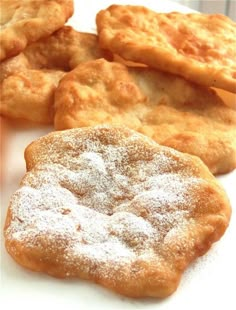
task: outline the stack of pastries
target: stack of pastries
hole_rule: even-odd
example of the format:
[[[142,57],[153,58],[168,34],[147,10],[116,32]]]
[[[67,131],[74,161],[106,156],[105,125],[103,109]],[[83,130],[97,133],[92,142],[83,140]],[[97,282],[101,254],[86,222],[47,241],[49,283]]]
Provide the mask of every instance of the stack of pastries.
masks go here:
[[[167,297],[177,289],[182,273],[193,260],[206,253],[213,243],[223,235],[230,221],[231,208],[226,194],[214,175],[227,173],[236,168],[236,104],[233,100],[227,103],[215,88],[229,92],[233,97],[236,92],[236,24],[224,15],[184,14],[175,12],[167,13],[158,13],[141,6],[113,5],[99,12],[96,17],[97,35],[80,32],[64,24],[73,15],[73,0],[34,1],[2,0],[1,5],[0,62],[0,112],[2,116],[14,119],[22,119],[40,124],[53,124],[56,130],[30,144],[25,151],[27,171],[18,189],[12,196],[8,210],[4,229],[6,249],[16,262],[29,269],[62,278],[69,277],[91,280],[119,293],[131,297]]]

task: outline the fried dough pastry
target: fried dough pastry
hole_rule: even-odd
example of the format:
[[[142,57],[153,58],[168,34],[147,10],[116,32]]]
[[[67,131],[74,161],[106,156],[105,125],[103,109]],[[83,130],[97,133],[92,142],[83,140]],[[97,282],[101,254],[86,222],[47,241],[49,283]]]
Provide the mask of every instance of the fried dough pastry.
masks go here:
[[[0,113],[9,117],[25,119],[41,123],[53,123],[53,104],[54,92],[60,80],[64,74],[74,68],[81,62],[106,56],[104,52],[98,47],[97,36],[93,34],[76,32],[72,27],[64,26],[52,35],[36,42],[27,47],[23,52],[16,56],[5,61],[0,64]]]
[[[172,147],[180,151],[200,157],[214,174],[219,174],[228,172],[236,167],[236,112],[226,106],[213,90],[189,82],[178,76],[147,68],[129,68],[121,64],[100,59],[81,64],[62,79],[55,93],[55,115],[54,124],[56,129],[63,129],[88,126],[105,123],[122,124],[140,132],[152,138],[160,144]]]
[[[156,13],[144,7],[139,6],[121,5],[113,5],[99,12],[96,19],[100,45],[123,57],[124,59],[146,64],[150,66],[158,69],[176,74],[201,85],[212,86],[220,88],[236,93],[236,24],[227,17],[222,15],[186,14],[176,12],[168,13]]]
[[[21,119],[25,119],[36,122],[46,124],[52,123],[54,114],[53,109],[54,93],[57,86],[64,73],[60,71],[38,70],[34,70],[25,70],[21,72],[17,72],[11,75],[0,84],[0,110],[1,114],[12,118]]]
[[[216,92],[223,100],[226,105],[235,110],[236,110],[236,93],[227,92],[227,91],[220,89],[214,88],[214,89]]]
[[[21,265],[34,271],[43,272],[56,277],[65,278],[80,278],[96,282],[118,293],[133,297],[153,296],[158,297],[166,297],[176,290],[182,274],[189,263],[206,252],[213,242],[217,241],[223,234],[228,225],[231,211],[226,194],[200,159],[157,144],[151,139],[126,128],[106,126],[82,128],[51,133],[37,140],[26,149],[25,155],[27,170],[20,187],[12,197],[8,211],[5,228],[6,247],[11,256]]]
[[[38,40],[39,39],[48,36],[63,26],[68,19],[73,13],[73,0],[50,0],[52,1],[44,0],[1,0],[1,6],[0,23],[1,27],[0,32],[0,61],[12,56],[19,54],[27,45]]]

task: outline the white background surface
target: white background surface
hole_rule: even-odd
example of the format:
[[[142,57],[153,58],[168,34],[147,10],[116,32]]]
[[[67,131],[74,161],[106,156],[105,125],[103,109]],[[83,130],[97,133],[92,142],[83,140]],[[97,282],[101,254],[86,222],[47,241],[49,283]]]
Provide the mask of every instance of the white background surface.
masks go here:
[[[178,290],[170,297],[164,300],[148,299],[136,300],[123,297],[115,294],[93,283],[77,280],[58,280],[43,274],[39,274],[28,271],[17,265],[5,251],[2,233],[7,208],[11,194],[17,189],[20,181],[25,172],[25,164],[23,155],[25,147],[32,141],[38,137],[51,131],[53,128],[18,125],[11,125],[8,142],[7,154],[5,162],[6,177],[1,190],[1,275],[0,301],[1,309],[6,308],[11,309],[15,308],[24,310],[55,307],[57,309],[89,309],[113,309],[156,309],[160,310],[179,309],[183,310],[206,309],[236,309],[236,259],[236,216],[233,212],[229,228],[220,241],[216,243],[206,255],[192,264],[184,274]],[[98,11],[110,5],[113,1],[76,1],[76,12],[69,22],[79,31],[95,32],[95,16]],[[157,11],[166,11],[179,10],[187,13],[187,9],[166,1],[133,1],[118,1],[114,3],[129,4],[142,4]],[[232,204],[232,209],[236,209],[236,171],[219,178],[227,192]]]

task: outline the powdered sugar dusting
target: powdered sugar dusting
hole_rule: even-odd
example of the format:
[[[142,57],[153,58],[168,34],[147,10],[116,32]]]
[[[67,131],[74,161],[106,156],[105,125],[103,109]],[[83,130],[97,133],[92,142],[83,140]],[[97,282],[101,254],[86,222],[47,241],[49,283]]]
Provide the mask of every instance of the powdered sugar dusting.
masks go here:
[[[125,276],[125,270],[130,268],[138,261],[146,261],[155,259],[156,263],[162,259],[159,245],[163,243],[167,233],[174,241],[176,228],[187,222],[195,208],[196,199],[191,193],[200,186],[204,181],[194,176],[187,167],[183,170],[184,160],[180,160],[178,153],[158,146],[140,135],[136,135],[132,131],[110,132],[105,125],[92,130],[71,130],[42,138],[28,150],[31,156],[32,168],[23,179],[21,187],[13,196],[11,202],[12,221],[6,231],[6,238],[24,245],[22,251],[32,250],[40,253],[38,259],[43,260],[51,259],[61,270],[64,276],[75,276],[79,274],[86,278],[92,275],[99,277],[114,279]],[[40,153],[38,148],[40,142]]]

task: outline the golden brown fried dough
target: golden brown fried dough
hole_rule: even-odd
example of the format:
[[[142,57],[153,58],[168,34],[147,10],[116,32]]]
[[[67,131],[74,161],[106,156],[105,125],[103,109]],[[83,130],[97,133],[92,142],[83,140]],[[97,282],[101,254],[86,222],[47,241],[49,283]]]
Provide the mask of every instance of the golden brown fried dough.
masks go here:
[[[158,69],[176,74],[201,85],[212,86],[220,88],[236,93],[236,24],[227,17],[222,15],[186,14],[174,12],[170,13],[156,13],[144,7],[138,6],[129,6],[113,5],[104,10],[100,11],[97,16],[97,26],[99,37],[100,45],[123,57],[124,59],[146,64],[150,66]]]
[[[1,0],[1,4],[0,8],[1,12],[0,17],[0,23],[1,27],[0,32],[0,61],[12,56],[19,54],[27,45],[38,40],[39,39],[48,36],[58,29],[62,27],[68,19],[73,13],[73,0],[28,0]]]
[[[236,111],[227,107],[216,93],[209,88],[199,86],[174,75],[147,68],[128,68],[121,64],[100,59],[82,64],[65,76],[61,81],[55,93],[55,116],[54,123],[56,129],[62,129],[95,125],[103,123],[122,124],[145,134],[161,144],[169,146],[180,151],[199,156],[214,174],[227,173],[236,167]]]
[[[64,72],[52,70],[51,71],[45,70],[34,70],[30,69],[15,73],[11,75],[0,84],[0,111],[2,115],[7,115],[8,117],[20,119],[25,119],[36,122],[47,124],[52,123],[54,114],[53,110],[54,92],[60,80],[63,76]]]
[[[65,26],[49,37],[40,40],[30,45],[20,54],[1,63],[0,68],[0,113],[9,117],[20,118],[42,123],[53,123],[53,105],[54,91],[65,72],[69,71],[81,62],[98,58],[106,54],[98,47],[96,35],[92,34],[76,32],[72,27]]]
[[[223,234],[228,225],[231,211],[226,194],[204,164],[198,158],[158,145],[152,140],[131,130],[121,127],[99,126],[94,128],[75,129],[52,133],[37,140],[26,149],[25,156],[27,167],[27,172],[21,183],[21,187],[12,197],[6,221],[5,229],[6,247],[11,256],[21,265],[35,271],[45,272],[53,276],[65,278],[79,278],[94,281],[118,293],[134,297],[152,296],[157,297],[166,297],[175,291],[185,268],[195,259],[206,252],[213,242],[217,241]]]
[[[227,91],[220,89],[215,88],[214,90],[215,90],[217,94],[221,97],[226,105],[235,110],[236,110],[236,93],[227,92]]]

